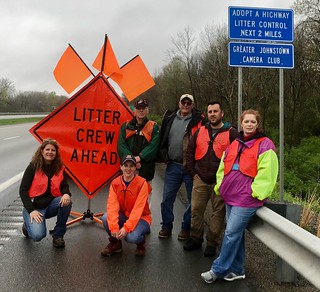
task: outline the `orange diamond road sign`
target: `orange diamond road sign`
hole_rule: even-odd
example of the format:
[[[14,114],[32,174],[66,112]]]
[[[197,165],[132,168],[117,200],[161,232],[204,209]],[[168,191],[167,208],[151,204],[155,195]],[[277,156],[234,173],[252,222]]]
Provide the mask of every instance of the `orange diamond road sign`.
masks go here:
[[[34,137],[40,142],[49,137],[57,140],[60,146],[60,152],[68,174],[85,194],[88,198],[92,198],[102,187],[119,174],[120,159],[117,153],[117,143],[121,124],[133,118],[133,113],[123,100],[116,92],[105,77],[100,73],[74,95],[59,107],[29,130]]]

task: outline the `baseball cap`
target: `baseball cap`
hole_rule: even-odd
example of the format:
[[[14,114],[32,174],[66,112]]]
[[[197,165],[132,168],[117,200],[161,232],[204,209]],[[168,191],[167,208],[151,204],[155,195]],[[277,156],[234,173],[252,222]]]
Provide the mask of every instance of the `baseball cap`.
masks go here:
[[[148,107],[148,103],[147,100],[143,99],[139,99],[141,100],[136,101],[134,105],[135,108],[142,107]]]
[[[194,99],[192,95],[188,94],[183,94],[180,98],[180,102],[184,99],[188,98],[189,99],[190,99],[193,104],[194,100]]]
[[[127,155],[122,159],[121,164],[122,165],[126,162],[130,161],[135,165],[136,165],[136,161],[134,156],[132,155]]]

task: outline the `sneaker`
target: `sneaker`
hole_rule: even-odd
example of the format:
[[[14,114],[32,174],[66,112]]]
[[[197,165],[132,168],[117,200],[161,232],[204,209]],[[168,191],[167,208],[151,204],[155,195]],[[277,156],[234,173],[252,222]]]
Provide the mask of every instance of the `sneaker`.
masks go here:
[[[188,230],[184,230],[182,229],[178,235],[178,240],[186,240],[190,238],[190,231]]]
[[[29,238],[29,236],[26,228],[24,222],[22,226],[22,231],[23,235],[27,238]]]
[[[190,251],[201,248],[202,244],[203,243],[197,243],[193,238],[189,238],[186,242],[183,247],[185,251]]]
[[[65,246],[65,242],[63,238],[61,237],[57,238],[53,238],[53,246],[57,248],[64,248]]]
[[[202,279],[207,283],[209,283],[209,284],[214,282],[214,281],[218,279],[217,275],[213,272],[211,270],[206,272],[205,272],[201,274]]]
[[[207,245],[204,252],[204,256],[207,257],[214,257],[216,253],[216,247],[214,246],[209,246]]]
[[[142,242],[135,245],[137,245],[136,250],[135,252],[136,256],[145,256],[146,252],[145,243],[145,241]]]
[[[110,241],[110,242],[101,252],[101,256],[108,257],[106,256],[110,256],[114,254],[121,253],[122,251],[122,244],[121,240],[117,240],[115,241]]]
[[[166,228],[162,228],[159,233],[158,236],[159,238],[163,238],[163,239],[167,238],[171,236],[172,232],[171,230]]]
[[[232,272],[228,274],[224,277],[224,280],[228,281],[232,281],[240,279],[245,279],[245,274],[239,275]]]

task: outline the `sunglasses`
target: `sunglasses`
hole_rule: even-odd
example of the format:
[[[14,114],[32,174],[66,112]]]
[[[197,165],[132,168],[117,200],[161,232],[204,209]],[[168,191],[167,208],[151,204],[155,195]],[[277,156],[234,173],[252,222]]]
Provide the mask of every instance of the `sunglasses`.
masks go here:
[[[180,103],[184,106],[191,106],[192,104],[192,102],[188,101],[183,101]]]

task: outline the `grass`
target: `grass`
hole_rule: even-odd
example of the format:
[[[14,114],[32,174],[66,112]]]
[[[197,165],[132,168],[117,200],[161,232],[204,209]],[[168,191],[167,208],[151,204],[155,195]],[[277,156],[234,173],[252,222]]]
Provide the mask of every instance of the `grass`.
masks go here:
[[[8,119],[0,119],[0,126],[5,125],[10,125],[15,124],[26,123],[37,122],[43,119],[43,117],[32,117],[28,118],[24,118]]]

